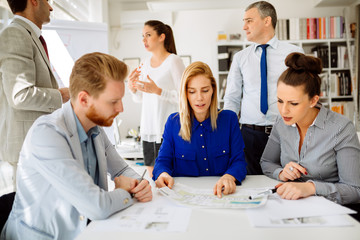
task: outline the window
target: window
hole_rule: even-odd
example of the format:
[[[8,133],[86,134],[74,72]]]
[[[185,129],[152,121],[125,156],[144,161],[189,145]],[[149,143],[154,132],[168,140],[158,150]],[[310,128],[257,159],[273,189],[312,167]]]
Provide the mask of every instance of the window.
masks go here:
[[[55,19],[71,20],[80,21],[88,21],[89,19],[89,12],[90,0],[52,0],[54,1],[50,1],[50,3],[53,8],[53,12],[52,14]]]

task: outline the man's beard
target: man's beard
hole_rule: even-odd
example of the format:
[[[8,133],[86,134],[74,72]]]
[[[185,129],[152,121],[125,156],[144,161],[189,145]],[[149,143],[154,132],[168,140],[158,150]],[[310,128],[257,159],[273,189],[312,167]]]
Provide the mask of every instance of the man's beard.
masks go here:
[[[94,106],[95,105],[91,105],[89,109],[86,114],[86,117],[90,120],[97,125],[102,126],[108,127],[112,125],[113,121],[113,119],[119,114],[117,113],[107,118],[103,117],[104,116],[99,115]]]

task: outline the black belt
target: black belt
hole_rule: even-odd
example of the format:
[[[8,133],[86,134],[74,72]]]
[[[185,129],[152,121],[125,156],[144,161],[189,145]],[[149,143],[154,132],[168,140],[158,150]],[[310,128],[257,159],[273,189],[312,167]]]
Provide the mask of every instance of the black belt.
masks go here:
[[[251,129],[258,131],[265,132],[266,134],[270,134],[272,129],[272,126],[271,125],[267,126],[249,125],[251,124],[243,124],[241,125]]]

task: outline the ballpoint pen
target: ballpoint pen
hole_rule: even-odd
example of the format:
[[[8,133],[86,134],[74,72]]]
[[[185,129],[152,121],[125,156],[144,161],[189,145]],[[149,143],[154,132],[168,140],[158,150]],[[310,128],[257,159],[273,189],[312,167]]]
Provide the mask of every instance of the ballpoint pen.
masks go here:
[[[145,174],[147,170],[148,169],[145,169],[142,175],[138,184],[139,185],[142,181],[144,178]],[[131,195],[132,199],[135,195],[133,192]]]
[[[269,195],[275,193],[277,191],[277,187],[275,187],[275,188],[264,191],[250,196],[249,197],[250,200],[253,200],[257,198]]]
[[[139,185],[144,178],[145,174],[147,170],[146,168],[143,173],[139,182]]]

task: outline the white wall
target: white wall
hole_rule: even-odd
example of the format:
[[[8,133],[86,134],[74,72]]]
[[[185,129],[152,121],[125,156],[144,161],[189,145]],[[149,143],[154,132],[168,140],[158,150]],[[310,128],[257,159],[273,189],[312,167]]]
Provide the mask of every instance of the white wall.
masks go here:
[[[108,0],[89,0],[89,21],[92,22],[103,22],[103,23],[108,21]]]
[[[216,40],[218,31],[225,31],[227,34],[239,32],[242,34],[242,40],[244,40],[244,34],[242,30],[244,9],[239,9],[216,10],[205,10],[183,11],[173,13],[172,26],[174,33],[178,55],[191,55],[193,61],[202,61],[208,63],[212,69],[215,76],[217,75],[217,51]],[[117,26],[110,28],[109,47],[110,54],[114,55],[120,59],[135,57],[140,57],[142,60],[149,55],[144,48],[142,42],[142,25],[132,29],[121,29],[119,19],[121,12],[121,8],[116,5],[110,5],[109,10],[110,26]],[[278,18],[302,17],[306,18],[311,17],[336,16],[343,15],[344,7],[330,7],[314,8],[314,0],[304,0],[300,1],[296,0],[275,0],[271,2],[277,10]],[[141,105],[132,101],[129,92],[126,92],[124,103],[125,111],[120,116],[123,120],[122,130],[121,134],[125,137],[127,129],[132,128],[136,129],[140,122],[140,113]],[[351,22],[355,21],[355,9],[346,8],[346,14]]]

